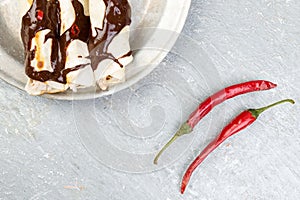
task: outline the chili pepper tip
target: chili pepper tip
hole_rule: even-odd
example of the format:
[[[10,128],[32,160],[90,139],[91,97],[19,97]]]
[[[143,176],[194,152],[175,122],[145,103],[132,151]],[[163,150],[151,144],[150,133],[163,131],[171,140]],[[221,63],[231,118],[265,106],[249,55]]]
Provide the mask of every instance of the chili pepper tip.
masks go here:
[[[181,194],[184,194],[186,186],[186,184],[182,184],[181,189],[180,193],[181,191]]]

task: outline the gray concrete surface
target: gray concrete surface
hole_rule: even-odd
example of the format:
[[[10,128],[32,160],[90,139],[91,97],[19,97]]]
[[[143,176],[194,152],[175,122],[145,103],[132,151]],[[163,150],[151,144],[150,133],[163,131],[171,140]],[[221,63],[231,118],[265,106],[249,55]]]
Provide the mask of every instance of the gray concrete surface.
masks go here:
[[[0,199],[57,199],[76,200],[111,199],[116,200],[131,199],[159,199],[163,200],[184,199],[281,199],[300,199],[300,135],[299,111],[300,83],[300,1],[292,0],[241,1],[235,0],[222,1],[194,0],[183,33],[195,40],[198,46],[204,49],[207,57],[211,59],[214,72],[208,72],[200,67],[192,66],[171,53],[159,67],[150,75],[133,87],[112,96],[93,101],[73,102],[49,100],[41,97],[33,97],[1,81],[0,85]],[[147,161],[143,160],[134,162],[129,158],[127,166],[119,162],[122,155],[112,154],[110,146],[101,146],[94,136],[101,133],[112,146],[137,154],[149,153],[154,156],[159,147],[167,140],[197,103],[221,87],[252,79],[267,79],[279,84],[275,90],[241,96],[218,107],[196,128],[194,134],[178,140],[161,159],[162,167],[155,170],[134,173],[134,167]],[[202,164],[193,176],[185,194],[180,196],[179,183],[186,167],[206,144],[215,136],[230,119],[246,108],[262,106],[284,98],[295,98],[297,105],[282,105],[267,112],[253,125],[227,141]],[[96,118],[97,127],[89,126]],[[205,56],[199,56],[199,62],[204,61]],[[90,111],[91,115],[83,115]],[[98,153],[99,149],[105,154]],[[151,137],[151,130],[155,136]]]

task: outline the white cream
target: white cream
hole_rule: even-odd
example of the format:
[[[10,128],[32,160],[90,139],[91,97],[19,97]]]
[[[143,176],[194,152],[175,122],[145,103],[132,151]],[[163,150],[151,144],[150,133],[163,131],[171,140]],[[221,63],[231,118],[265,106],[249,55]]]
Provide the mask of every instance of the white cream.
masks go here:
[[[25,87],[25,89],[29,94],[34,95],[41,95],[47,93],[57,93],[66,91],[68,88],[68,86],[63,84],[52,81],[50,81],[42,82],[30,79],[28,79],[28,81]]]
[[[35,71],[48,71],[53,72],[53,70],[51,66],[51,61],[52,43],[52,39],[48,39],[44,44],[45,38],[45,36],[52,30],[47,29],[45,30],[44,30],[37,32],[34,38],[32,39],[31,44],[31,51],[35,50],[35,57],[31,62],[31,66],[33,66]]]
[[[130,27],[129,26],[125,26],[120,32],[111,42],[108,48],[108,52],[113,54],[114,57],[119,58],[126,54],[131,50],[129,42],[130,31]]]
[[[77,0],[83,5],[84,11],[85,16],[89,16],[90,15],[89,12],[89,1],[91,0]]]
[[[106,6],[103,0],[89,0],[89,11],[91,23],[92,32],[92,36],[94,37],[96,36],[96,32],[95,28],[103,29],[103,24],[105,16],[106,10]]]
[[[80,88],[89,87],[95,85],[94,77],[90,62],[91,62],[89,58],[87,58],[89,55],[88,47],[87,47],[86,43],[83,42],[79,40],[75,40],[68,46],[67,51],[67,56],[66,61],[65,68],[72,68],[79,65],[87,65],[82,68],[78,70],[71,72],[67,74],[67,83],[72,86],[73,90],[77,90],[73,88],[80,87]]]
[[[110,53],[124,66],[122,69],[119,64],[111,60],[105,60],[99,63],[97,70],[94,71],[94,75],[97,83],[99,87],[103,90],[105,90],[109,87],[111,86],[125,81],[125,70],[125,66],[132,62],[133,58],[132,55],[124,57],[123,56],[127,54],[130,50],[129,39],[129,26],[125,26],[119,34],[115,36],[115,37],[110,44],[108,48],[108,53]]]
[[[87,45],[87,44],[77,39],[78,40],[73,40],[69,45],[66,52],[67,57],[66,58],[65,68],[71,68],[78,65],[83,64],[88,64],[91,62],[89,58],[88,59],[89,53]]]
[[[60,12],[61,22],[61,28],[60,35],[61,35],[72,26],[75,21],[75,11],[73,6],[71,0],[60,0],[60,6],[61,14]]]
[[[85,66],[84,68],[71,72],[67,74],[67,82],[69,86],[72,90],[76,92],[77,90],[77,88],[85,88],[94,86],[95,84],[93,73],[93,71],[90,65],[89,66]]]
[[[32,4],[32,0],[20,0],[22,1],[18,1],[20,10],[20,13],[19,13],[21,17],[22,19],[22,17],[24,14],[24,13],[28,12],[28,11],[30,8]]]

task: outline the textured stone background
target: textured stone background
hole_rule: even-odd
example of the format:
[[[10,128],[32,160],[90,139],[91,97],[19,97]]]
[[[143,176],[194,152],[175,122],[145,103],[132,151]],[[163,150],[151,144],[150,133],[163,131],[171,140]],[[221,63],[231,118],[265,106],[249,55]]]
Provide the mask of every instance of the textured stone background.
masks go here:
[[[121,172],[108,167],[95,160],[82,144],[76,130],[72,102],[50,100],[39,97],[31,97],[0,80],[0,199],[114,199],[160,199],[164,200],[187,199],[300,199],[300,125],[299,121],[300,83],[300,0],[273,0],[243,1],[233,0],[223,1],[193,0],[189,16],[183,32],[198,42],[203,47],[219,73],[221,84],[227,85],[251,79],[267,79],[278,83],[279,87],[275,90],[262,93],[254,93],[226,103],[214,110],[210,117],[195,129],[194,142],[177,162],[157,171],[137,174]],[[258,107],[286,97],[292,97],[299,103],[295,105],[282,105],[261,116],[260,120],[238,136],[230,139],[210,156],[195,173],[185,195],[180,195],[178,186],[182,175],[188,164],[231,118],[247,107]],[[209,134],[201,134],[206,124],[217,118],[221,113],[225,120],[213,122],[214,132]],[[143,82],[152,81],[156,74],[167,73],[164,66],[158,68]],[[108,97],[97,101],[109,115],[110,102]],[[170,55],[166,60],[172,60],[174,56]],[[161,141],[162,145],[171,134]],[[208,95],[204,93],[199,100]],[[180,141],[188,140],[188,136]],[[107,115],[104,122],[111,116]],[[180,121],[174,115],[174,120]]]

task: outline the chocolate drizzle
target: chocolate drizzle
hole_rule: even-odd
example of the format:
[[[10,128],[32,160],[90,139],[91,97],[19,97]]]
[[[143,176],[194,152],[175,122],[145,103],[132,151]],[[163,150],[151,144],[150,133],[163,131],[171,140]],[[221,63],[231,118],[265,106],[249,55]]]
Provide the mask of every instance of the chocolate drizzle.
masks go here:
[[[60,68],[61,73],[58,79],[58,81],[62,83],[66,83],[66,77],[67,73],[64,72],[69,72],[74,71],[83,67],[87,65],[81,66],[75,66],[74,69],[63,69],[65,68],[66,58],[67,57],[66,52],[67,48],[73,40],[78,39],[86,43],[88,42],[89,33],[90,25],[90,18],[84,15],[84,12],[82,4],[77,0],[72,1],[72,2],[75,12],[75,17],[76,15],[75,21],[72,26],[61,35],[60,39],[60,43],[59,43],[61,51],[60,50],[61,55]]]
[[[60,32],[61,22],[60,13],[61,13],[59,0],[34,0],[28,12],[22,17],[22,26],[21,35],[25,51],[25,63],[27,76],[34,80],[43,82],[48,81],[54,81],[65,84],[67,82],[66,77],[69,72],[77,70],[86,66],[87,65],[81,65],[73,67],[74,68],[65,69],[66,59],[67,58],[66,51],[71,42],[76,39],[80,40],[87,43],[89,51],[93,70],[96,70],[99,63],[105,59],[110,59],[118,63],[122,67],[121,63],[111,53],[107,52],[109,45],[113,39],[123,28],[131,23],[131,12],[129,3],[125,0],[103,0],[106,6],[106,10],[103,29],[96,28],[96,37],[92,36],[90,17],[84,15],[84,10],[82,4],[77,0],[71,0],[75,11],[75,20],[72,26],[62,34]],[[48,40],[52,38],[51,61],[51,67],[54,72],[46,71],[36,71],[32,65],[31,67],[31,62],[35,57],[38,49],[31,50],[31,42],[38,32],[43,30],[50,30],[50,32],[46,35],[44,43]],[[37,65],[42,66],[43,62]]]
[[[91,61],[93,70],[97,69],[98,65],[101,61],[106,59],[110,59],[117,63],[122,67],[123,66],[112,54],[108,52],[108,47],[111,42],[116,35],[119,34],[122,29],[126,26],[131,24],[131,11],[130,6],[127,0],[104,0],[106,7],[106,13],[103,24],[104,24],[103,29],[95,28],[97,33],[95,37],[91,37],[88,45],[90,52]]]

